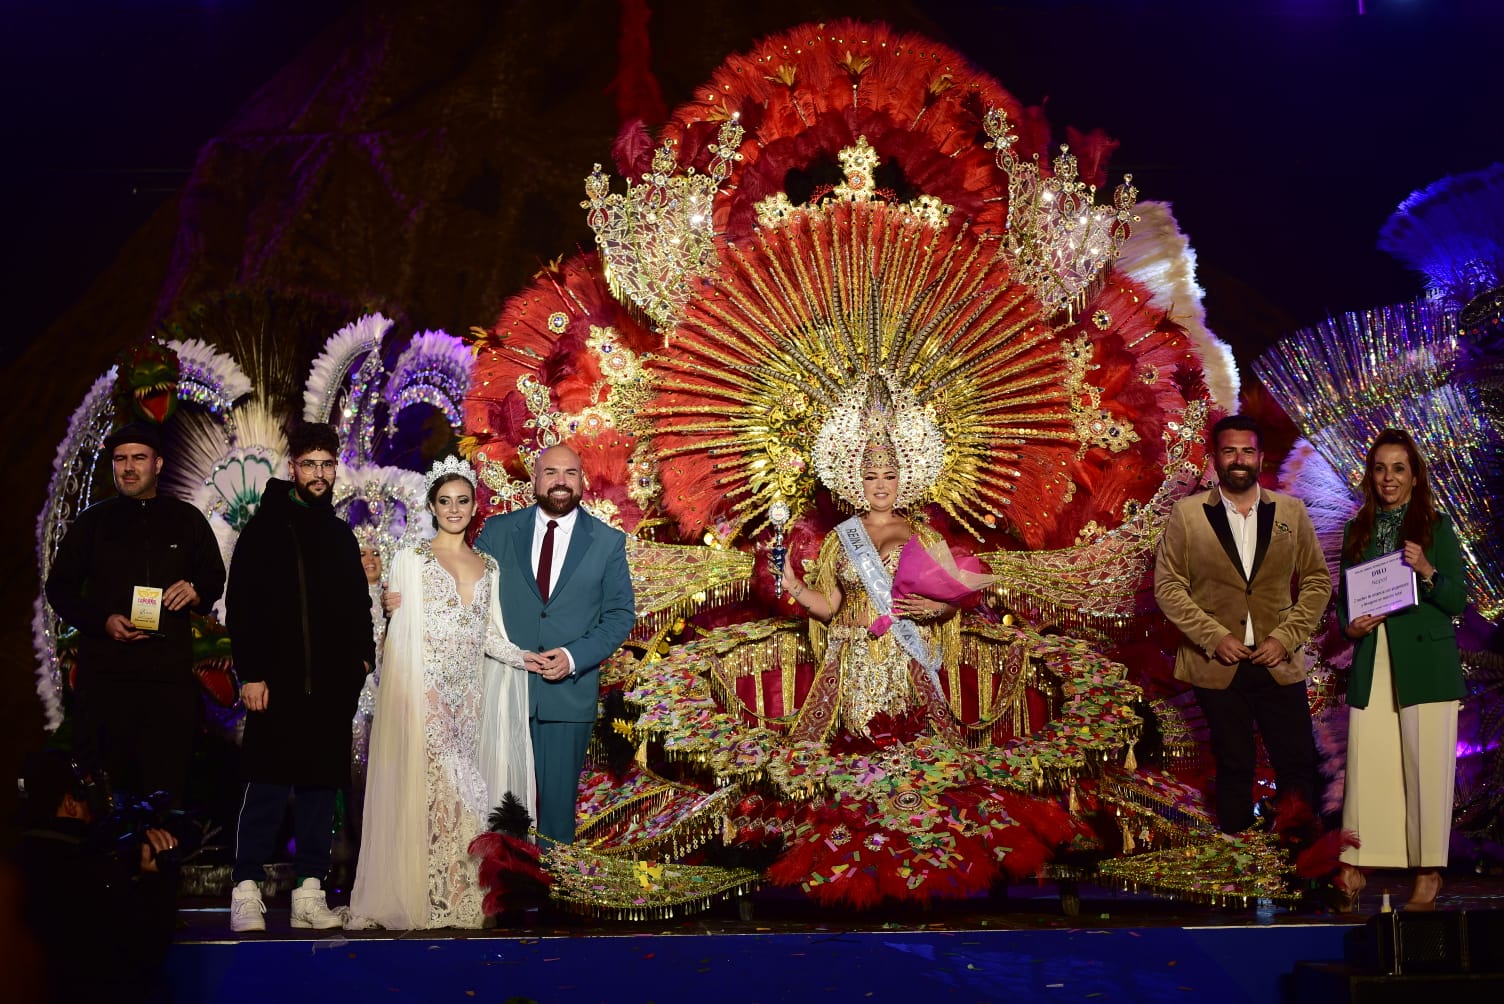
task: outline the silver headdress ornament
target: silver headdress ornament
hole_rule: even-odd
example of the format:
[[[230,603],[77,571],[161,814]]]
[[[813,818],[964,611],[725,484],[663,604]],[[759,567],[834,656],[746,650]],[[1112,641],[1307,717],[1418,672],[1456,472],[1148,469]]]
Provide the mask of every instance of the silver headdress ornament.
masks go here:
[[[863,489],[863,472],[874,464],[891,465],[898,471],[896,505],[904,508],[923,501],[939,479],[945,456],[945,438],[931,410],[884,372],[863,376],[837,396],[828,418],[817,433],[813,454],[817,476],[838,498],[859,509],[866,507]]]
[[[381,552],[383,548],[382,535],[378,527],[368,523],[363,523],[352,526],[352,532],[362,550],[370,549]]]
[[[436,483],[452,475],[457,475],[467,480],[474,489],[478,482],[475,471],[467,461],[454,455],[448,455],[441,460],[435,461],[425,477],[425,493],[431,491]]]
[[[370,523],[362,523],[351,527],[361,551],[371,550],[377,554],[381,563],[382,575],[384,579],[391,566],[396,548],[396,541],[379,527]]]

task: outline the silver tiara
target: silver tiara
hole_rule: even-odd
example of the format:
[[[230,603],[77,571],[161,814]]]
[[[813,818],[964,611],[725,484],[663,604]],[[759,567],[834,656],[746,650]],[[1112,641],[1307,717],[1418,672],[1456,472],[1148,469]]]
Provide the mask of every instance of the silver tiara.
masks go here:
[[[454,455],[449,455],[433,464],[425,478],[425,493],[432,490],[434,484],[452,475],[457,475],[467,480],[473,489],[477,483],[475,471],[467,461]]]

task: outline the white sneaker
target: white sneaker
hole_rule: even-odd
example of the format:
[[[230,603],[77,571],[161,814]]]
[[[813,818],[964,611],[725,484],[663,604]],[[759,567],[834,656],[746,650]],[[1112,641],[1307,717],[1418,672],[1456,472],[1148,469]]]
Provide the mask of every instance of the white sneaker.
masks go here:
[[[319,880],[310,878],[304,880],[301,886],[292,890],[291,924],[292,928],[313,929],[327,929],[343,927],[343,920],[339,914],[331,910],[327,905],[325,893],[322,889]]]
[[[236,933],[265,931],[265,922],[264,917],[265,907],[258,884],[252,880],[243,880],[233,888],[230,910],[230,929]]]

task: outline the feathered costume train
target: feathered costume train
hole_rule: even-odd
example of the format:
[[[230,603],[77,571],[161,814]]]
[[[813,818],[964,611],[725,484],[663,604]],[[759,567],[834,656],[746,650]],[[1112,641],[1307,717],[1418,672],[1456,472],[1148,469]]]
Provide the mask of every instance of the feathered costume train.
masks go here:
[[[1203,326],[1190,252],[1164,206],[1139,202],[1126,180],[1106,202],[1095,197],[1111,141],[1092,133],[1047,164],[1048,124],[955,53],[929,41],[850,21],[793,29],[728,60],[665,125],[656,148],[638,128],[616,144],[627,191],[614,193],[599,165],[585,185],[597,250],[548,266],[479,340],[463,445],[482,470],[493,510],[527,502],[527,464],[540,448],[562,441],[579,451],[589,480],[585,504],[629,532],[641,638],[602,677],[628,709],[608,719],[581,791],[580,838],[596,854],[641,860],[734,849],[763,851],[771,881],[799,885],[827,904],[964,896],[1100,847],[1075,788],[1123,759],[1140,734],[1139,689],[1103,649],[1147,607],[1142,588],[1163,513],[1202,472],[1201,434],[1210,410],[1229,407],[1237,390],[1226,351]],[[789,728],[809,694],[823,644],[774,588],[770,544],[813,566],[814,545],[844,514],[816,469],[817,440],[847,397],[873,380],[888,383],[939,429],[922,514],[937,533],[983,558],[998,578],[978,604],[945,626],[940,679],[959,737],[905,721],[883,736],[795,742]],[[628,757],[608,756],[610,738],[625,739]]]

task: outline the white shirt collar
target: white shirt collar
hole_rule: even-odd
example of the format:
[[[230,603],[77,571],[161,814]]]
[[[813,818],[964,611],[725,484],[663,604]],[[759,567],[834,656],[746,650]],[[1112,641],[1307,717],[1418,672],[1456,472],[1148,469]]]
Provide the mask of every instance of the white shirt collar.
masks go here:
[[[557,520],[556,532],[571,532],[579,512],[578,505],[565,515],[558,517],[549,516],[541,507],[535,507],[535,527],[539,529],[546,529],[548,520]]]
[[[1216,487],[1223,504],[1231,513],[1242,516],[1237,504],[1232,500],[1227,497],[1220,484]],[[1253,515],[1257,508],[1261,503],[1262,489],[1258,494],[1249,508],[1249,516]]]

